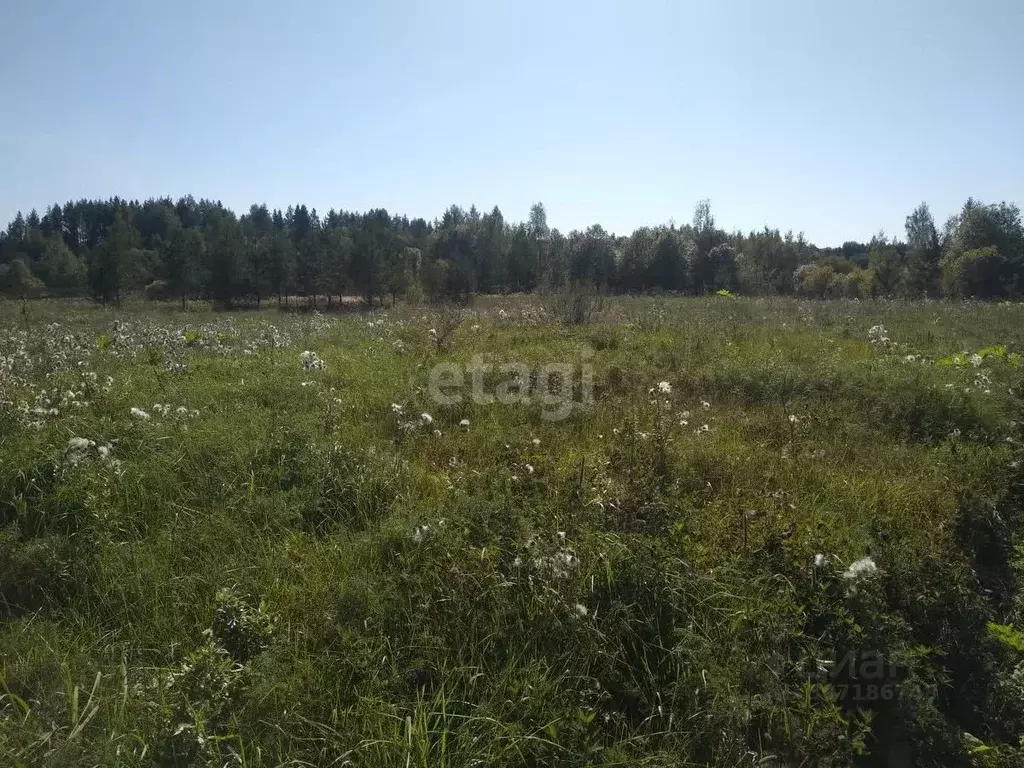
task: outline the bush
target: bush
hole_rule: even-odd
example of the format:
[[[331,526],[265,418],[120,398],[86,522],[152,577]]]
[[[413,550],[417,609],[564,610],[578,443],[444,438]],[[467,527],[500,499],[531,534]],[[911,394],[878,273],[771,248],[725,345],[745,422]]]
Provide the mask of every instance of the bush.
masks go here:
[[[604,297],[593,285],[586,283],[576,283],[569,286],[556,295],[551,303],[551,312],[563,322],[570,325],[577,325],[588,324],[596,320],[603,310],[604,304]]]
[[[1004,295],[1006,293],[1003,281],[1008,265],[993,246],[948,255],[942,262],[942,282],[945,295],[955,298],[990,298]]]
[[[155,280],[144,287],[144,294],[147,300],[168,300],[172,298],[171,287],[167,281],[163,280]]]

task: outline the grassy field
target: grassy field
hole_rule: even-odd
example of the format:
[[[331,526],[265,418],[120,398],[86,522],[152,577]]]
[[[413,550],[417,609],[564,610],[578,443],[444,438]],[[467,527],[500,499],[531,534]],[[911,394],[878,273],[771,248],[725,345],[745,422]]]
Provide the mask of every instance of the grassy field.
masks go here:
[[[481,298],[462,311],[405,306],[363,314],[226,313],[137,305],[118,311],[71,303],[0,304],[0,764],[19,766],[341,766],[1024,765],[1024,562],[1021,555],[1024,305],[705,299],[615,299],[590,324],[564,324],[556,303],[537,297]],[[473,364],[521,362],[531,382],[544,365],[568,364],[571,375],[543,401],[482,403],[464,379],[462,402],[441,404],[431,392],[432,371]],[[505,376],[494,370],[480,376],[486,393],[499,392]]]

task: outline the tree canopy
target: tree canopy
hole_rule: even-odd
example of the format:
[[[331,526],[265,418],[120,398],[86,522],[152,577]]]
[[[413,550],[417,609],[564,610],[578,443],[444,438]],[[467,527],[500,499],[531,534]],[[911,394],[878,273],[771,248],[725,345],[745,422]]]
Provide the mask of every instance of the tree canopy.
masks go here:
[[[797,294],[816,297],[927,296],[1014,298],[1024,290],[1024,228],[1016,204],[983,204],[971,198],[939,231],[925,202],[907,214],[905,242],[879,234],[868,243],[847,242],[838,248],[817,248],[799,235],[768,228],[748,233],[725,231],[718,226],[708,200],[698,202],[690,224],[643,227],[628,235],[615,235],[598,224],[565,234],[549,226],[545,205],[535,202],[522,222],[509,221],[496,206],[488,214],[454,205],[433,220],[396,215],[381,208],[360,213],[333,209],[322,215],[301,202],[282,210],[255,203],[240,216],[217,201],[180,198],[82,200],[17,214],[0,235],[0,270],[6,295],[90,295],[101,302],[119,301],[125,293],[143,291],[152,298],[208,298],[225,306],[304,296],[314,305],[343,296],[359,296],[368,304],[411,295],[462,300],[475,292],[550,291],[581,284],[608,292],[674,292],[700,295],[722,290],[755,295]]]

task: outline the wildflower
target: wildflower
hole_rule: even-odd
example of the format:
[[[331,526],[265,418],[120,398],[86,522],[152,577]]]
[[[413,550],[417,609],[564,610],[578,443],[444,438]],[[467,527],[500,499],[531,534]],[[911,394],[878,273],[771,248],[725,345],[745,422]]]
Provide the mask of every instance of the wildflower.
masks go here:
[[[112,455],[112,446],[108,443],[109,444],[102,445],[97,448],[97,451],[101,459],[105,460],[109,460]]]
[[[441,430],[437,429],[436,428],[433,432],[434,437],[441,438],[442,434]]]
[[[575,612],[581,617],[586,617],[589,612],[586,606],[582,605],[584,604],[577,603],[574,607]]]
[[[798,423],[799,419],[795,414],[790,414],[788,418],[791,424],[795,424]]]
[[[397,415],[401,415],[404,409],[402,405],[396,403],[392,403],[390,407],[391,412]]]
[[[469,420],[464,418],[460,421],[459,426],[464,429],[469,429],[470,425],[470,421]]]
[[[560,551],[555,556],[556,560],[568,567],[575,567],[579,565],[579,559],[575,554],[570,551]]]
[[[533,447],[539,447],[541,443],[540,439],[535,437],[531,441]]]
[[[657,386],[659,393],[664,394],[670,394],[672,390],[670,383],[666,381],[660,381]]]
[[[415,543],[421,543],[429,531],[429,525],[424,524],[415,526],[412,537]]]
[[[131,415],[137,418],[144,420],[150,420],[150,414],[143,410],[136,407],[132,407],[130,411]]]
[[[430,426],[433,422],[433,417],[428,413],[425,412],[420,414],[420,421],[423,426]]]
[[[879,344],[883,346],[890,344],[891,341],[888,335],[888,331],[881,325],[875,325],[868,330],[869,342],[873,344]]]
[[[970,363],[976,368],[982,366],[983,358],[979,354],[975,353],[969,356]]]
[[[709,409],[712,407],[711,406],[710,402],[706,401],[701,401],[701,404],[704,409]]]
[[[300,361],[304,371],[308,372],[315,369],[318,370],[324,370],[326,366],[323,360],[313,351],[305,350],[300,355]]]
[[[528,475],[532,475],[534,472],[534,467],[530,464],[525,464],[524,467]]]
[[[814,569],[820,569],[826,567],[828,564],[828,560],[827,556],[821,553],[814,554],[814,557],[812,562]]]
[[[852,595],[856,594],[860,583],[875,576],[879,573],[879,569],[872,558],[869,555],[852,562],[847,569],[843,572],[842,577],[848,584],[848,594]]]
[[[66,448],[67,452],[79,452],[84,451],[93,446],[95,446],[95,442],[85,438],[79,437],[73,437],[68,440]]]
[[[950,436],[954,438],[957,438],[961,436],[961,431],[959,428],[955,428],[950,432]]]
[[[698,428],[694,433],[698,434],[709,432],[710,428],[708,424],[704,424]]]

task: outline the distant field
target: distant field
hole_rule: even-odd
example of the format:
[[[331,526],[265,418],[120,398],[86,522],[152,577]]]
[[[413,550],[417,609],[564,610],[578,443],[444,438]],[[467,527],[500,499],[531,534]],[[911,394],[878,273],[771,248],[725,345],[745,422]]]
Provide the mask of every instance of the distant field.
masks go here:
[[[573,324],[555,299],[486,296],[462,310],[404,305],[366,313],[215,312],[173,304],[128,304],[121,310],[57,301],[0,304],[0,765],[339,766],[1024,765],[1024,562],[1020,548],[1024,493],[1024,304],[738,299],[610,299],[585,323]]]

